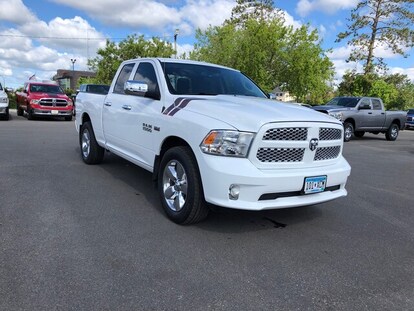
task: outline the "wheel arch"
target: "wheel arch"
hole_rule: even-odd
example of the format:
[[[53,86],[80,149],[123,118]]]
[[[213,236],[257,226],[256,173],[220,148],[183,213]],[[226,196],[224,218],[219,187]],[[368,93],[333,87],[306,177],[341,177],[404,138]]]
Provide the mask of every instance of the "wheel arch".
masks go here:
[[[191,146],[188,142],[181,138],[177,136],[170,136],[166,138],[165,138],[161,145],[159,153],[155,158],[154,160],[153,179],[153,181],[156,181],[158,177],[159,167],[162,159],[166,151],[172,148],[173,147],[182,146],[189,147],[193,154],[195,160],[196,158],[194,152],[191,147]],[[198,164],[196,159],[197,168]]]

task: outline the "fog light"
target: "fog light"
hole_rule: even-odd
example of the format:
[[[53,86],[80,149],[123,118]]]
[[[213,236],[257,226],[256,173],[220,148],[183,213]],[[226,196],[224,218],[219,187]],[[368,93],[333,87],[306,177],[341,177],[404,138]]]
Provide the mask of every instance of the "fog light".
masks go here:
[[[241,188],[237,185],[232,184],[231,186],[230,184],[229,191],[229,199],[232,200],[237,200],[239,197],[240,189]]]

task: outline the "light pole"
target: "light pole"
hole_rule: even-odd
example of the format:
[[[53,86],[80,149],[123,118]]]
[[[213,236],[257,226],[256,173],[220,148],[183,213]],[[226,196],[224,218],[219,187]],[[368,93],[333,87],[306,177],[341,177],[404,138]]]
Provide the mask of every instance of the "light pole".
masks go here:
[[[74,73],[74,65],[76,61],[75,57],[74,59],[70,59],[72,63],[72,72],[71,85],[71,89],[75,89]]]
[[[175,54],[175,58],[177,58],[177,37],[179,33],[179,29],[176,29],[174,35],[174,46]]]

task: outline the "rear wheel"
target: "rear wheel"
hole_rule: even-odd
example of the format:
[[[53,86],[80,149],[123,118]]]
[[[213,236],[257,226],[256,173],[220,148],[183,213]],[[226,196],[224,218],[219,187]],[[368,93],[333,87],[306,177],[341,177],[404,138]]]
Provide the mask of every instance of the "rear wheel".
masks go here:
[[[90,122],[85,122],[81,127],[79,135],[79,140],[82,158],[85,163],[90,164],[99,164],[103,159],[105,150],[99,146],[97,142]]]
[[[208,216],[209,210],[205,202],[198,167],[194,155],[189,147],[179,146],[170,149],[166,152],[161,161],[158,176],[158,190],[162,205],[168,217],[177,224],[193,224],[201,221]]]
[[[354,133],[355,137],[356,137],[360,138],[364,136],[365,132],[363,131],[355,131]]]
[[[354,128],[353,124],[349,122],[345,122],[344,125],[344,142],[349,142],[353,136],[354,134]]]
[[[399,132],[399,128],[397,124],[393,123],[388,129],[385,135],[386,135],[386,139],[389,141],[395,141],[397,139]]]

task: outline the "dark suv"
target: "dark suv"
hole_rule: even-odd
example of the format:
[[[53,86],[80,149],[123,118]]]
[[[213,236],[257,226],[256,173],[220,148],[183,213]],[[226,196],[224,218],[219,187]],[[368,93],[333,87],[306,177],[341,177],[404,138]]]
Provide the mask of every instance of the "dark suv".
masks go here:
[[[410,109],[409,109],[407,113],[406,121],[405,125],[406,129],[414,128],[414,108]]]

